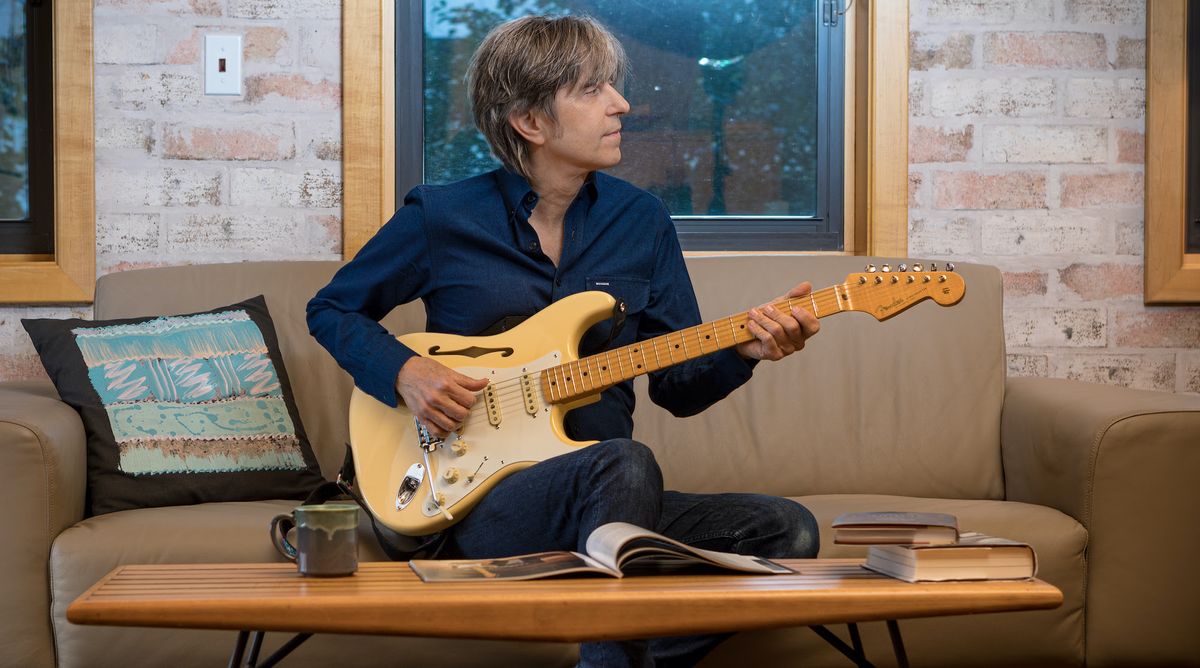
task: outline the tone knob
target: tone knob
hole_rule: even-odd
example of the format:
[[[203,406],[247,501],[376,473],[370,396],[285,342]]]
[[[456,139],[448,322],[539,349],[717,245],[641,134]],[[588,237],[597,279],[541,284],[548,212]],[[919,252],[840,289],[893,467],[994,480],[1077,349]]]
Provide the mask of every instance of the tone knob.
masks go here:
[[[460,457],[466,454],[469,446],[464,440],[460,439],[451,444],[451,450],[453,454]]]
[[[442,476],[446,483],[454,484],[459,479],[460,475],[459,469],[455,467],[451,467],[444,471]]]

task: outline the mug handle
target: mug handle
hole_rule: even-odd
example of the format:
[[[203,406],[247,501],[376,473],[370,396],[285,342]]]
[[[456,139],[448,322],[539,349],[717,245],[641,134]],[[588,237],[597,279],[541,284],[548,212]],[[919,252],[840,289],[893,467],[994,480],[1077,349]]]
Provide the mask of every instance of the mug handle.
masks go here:
[[[295,519],[289,514],[282,514],[273,518],[271,522],[270,532],[272,542],[277,550],[286,558],[293,562],[297,562],[297,549],[287,541],[287,535],[290,530],[295,527]]]

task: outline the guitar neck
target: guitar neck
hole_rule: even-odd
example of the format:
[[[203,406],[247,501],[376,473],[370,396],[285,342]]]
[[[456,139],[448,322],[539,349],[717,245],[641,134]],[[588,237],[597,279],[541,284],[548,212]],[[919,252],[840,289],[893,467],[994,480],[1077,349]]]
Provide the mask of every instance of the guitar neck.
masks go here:
[[[543,372],[541,382],[543,394],[552,403],[567,403],[595,393],[622,382],[756,339],[748,328],[749,312],[742,312],[731,316],[635,343],[547,369]],[[775,308],[786,313],[793,307],[801,308],[820,318],[851,309],[849,285],[843,284],[818,290],[802,297],[786,298],[772,303]]]

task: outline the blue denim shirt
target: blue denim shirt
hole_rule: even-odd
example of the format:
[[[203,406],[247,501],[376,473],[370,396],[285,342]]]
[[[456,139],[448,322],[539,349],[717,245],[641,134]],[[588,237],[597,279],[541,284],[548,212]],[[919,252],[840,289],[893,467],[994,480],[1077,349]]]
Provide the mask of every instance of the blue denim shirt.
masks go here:
[[[401,367],[415,352],[401,344],[377,322],[398,305],[420,298],[425,302],[428,331],[475,336],[508,316],[530,316],[563,297],[587,290],[603,290],[627,302],[626,323],[611,345],[620,346],[699,324],[700,314],[672,221],[660,200],[622,180],[600,173],[593,173],[565,214],[561,257],[557,267],[540,249],[537,233],[527,221],[538,199],[526,179],[502,169],[449,185],[416,187],[405,197],[405,205],[307,305],[309,331],[351,375],[359,388],[388,405],[397,406],[396,378]],[[749,380],[754,365],[730,349],[650,374],[651,400],[679,416],[695,415]],[[604,440],[632,436],[634,400],[632,381],[604,390],[601,401],[569,412],[565,426],[571,438]],[[580,345],[580,355],[594,354],[608,343],[610,324],[604,321],[588,331]]]

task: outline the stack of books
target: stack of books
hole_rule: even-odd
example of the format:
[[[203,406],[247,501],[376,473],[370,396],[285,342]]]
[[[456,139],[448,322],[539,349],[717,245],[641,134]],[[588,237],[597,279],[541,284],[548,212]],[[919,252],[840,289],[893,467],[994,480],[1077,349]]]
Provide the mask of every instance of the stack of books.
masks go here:
[[[865,568],[909,582],[1033,578],[1037,570],[1036,556],[1032,547],[1028,544],[975,532],[959,532],[956,518],[952,515],[939,513],[869,512],[843,514],[833,521],[834,544],[869,545]]]

